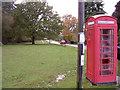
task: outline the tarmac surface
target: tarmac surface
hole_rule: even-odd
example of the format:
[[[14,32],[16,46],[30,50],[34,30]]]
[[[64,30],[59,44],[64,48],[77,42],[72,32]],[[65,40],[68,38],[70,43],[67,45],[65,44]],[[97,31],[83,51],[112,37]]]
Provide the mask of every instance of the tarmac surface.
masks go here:
[[[56,41],[50,40],[50,43],[54,44],[61,45],[60,43]],[[78,45],[68,44],[61,44],[64,45],[74,47],[76,47],[77,49]],[[85,51],[87,48],[85,45],[84,47]],[[49,42],[49,40],[45,40],[48,42]]]

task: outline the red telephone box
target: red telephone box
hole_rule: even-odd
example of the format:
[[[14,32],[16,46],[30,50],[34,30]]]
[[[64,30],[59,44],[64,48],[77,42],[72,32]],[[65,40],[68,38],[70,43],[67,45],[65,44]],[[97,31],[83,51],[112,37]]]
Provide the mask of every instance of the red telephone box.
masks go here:
[[[91,81],[93,85],[94,84],[96,85],[103,84],[116,84],[116,80],[117,58],[117,22],[116,18],[112,17],[113,16],[101,15],[97,15],[89,18],[87,22],[87,79]]]

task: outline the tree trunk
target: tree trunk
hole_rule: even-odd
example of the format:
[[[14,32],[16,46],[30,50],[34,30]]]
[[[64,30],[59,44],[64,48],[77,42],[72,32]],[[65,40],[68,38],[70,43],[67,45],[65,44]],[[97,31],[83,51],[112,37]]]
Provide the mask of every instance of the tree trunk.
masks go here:
[[[33,35],[32,40],[32,44],[35,44],[35,37]]]

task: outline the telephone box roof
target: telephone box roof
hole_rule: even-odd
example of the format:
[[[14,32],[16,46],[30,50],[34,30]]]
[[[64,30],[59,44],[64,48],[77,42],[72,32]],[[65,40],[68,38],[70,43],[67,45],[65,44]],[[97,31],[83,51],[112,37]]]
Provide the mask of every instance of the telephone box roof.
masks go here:
[[[107,15],[103,14],[98,14],[100,15],[90,16],[93,17],[95,19],[99,18],[100,17],[111,17],[115,19],[117,18]]]

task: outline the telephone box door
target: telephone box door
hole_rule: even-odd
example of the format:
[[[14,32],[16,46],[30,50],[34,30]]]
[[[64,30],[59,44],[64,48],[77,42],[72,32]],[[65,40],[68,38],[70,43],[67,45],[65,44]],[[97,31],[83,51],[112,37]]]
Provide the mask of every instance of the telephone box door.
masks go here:
[[[98,75],[99,77],[97,79],[98,84],[100,82],[107,82],[105,81],[109,82],[117,80],[116,79],[116,68],[117,64],[116,66],[117,63],[116,58],[117,56],[115,52],[117,51],[116,47],[115,47],[117,43],[116,44],[116,39],[117,39],[115,35],[116,35],[116,28],[112,27],[99,27],[98,29],[100,36],[100,43],[99,48],[100,46],[100,51],[98,52],[100,52],[99,67]]]

